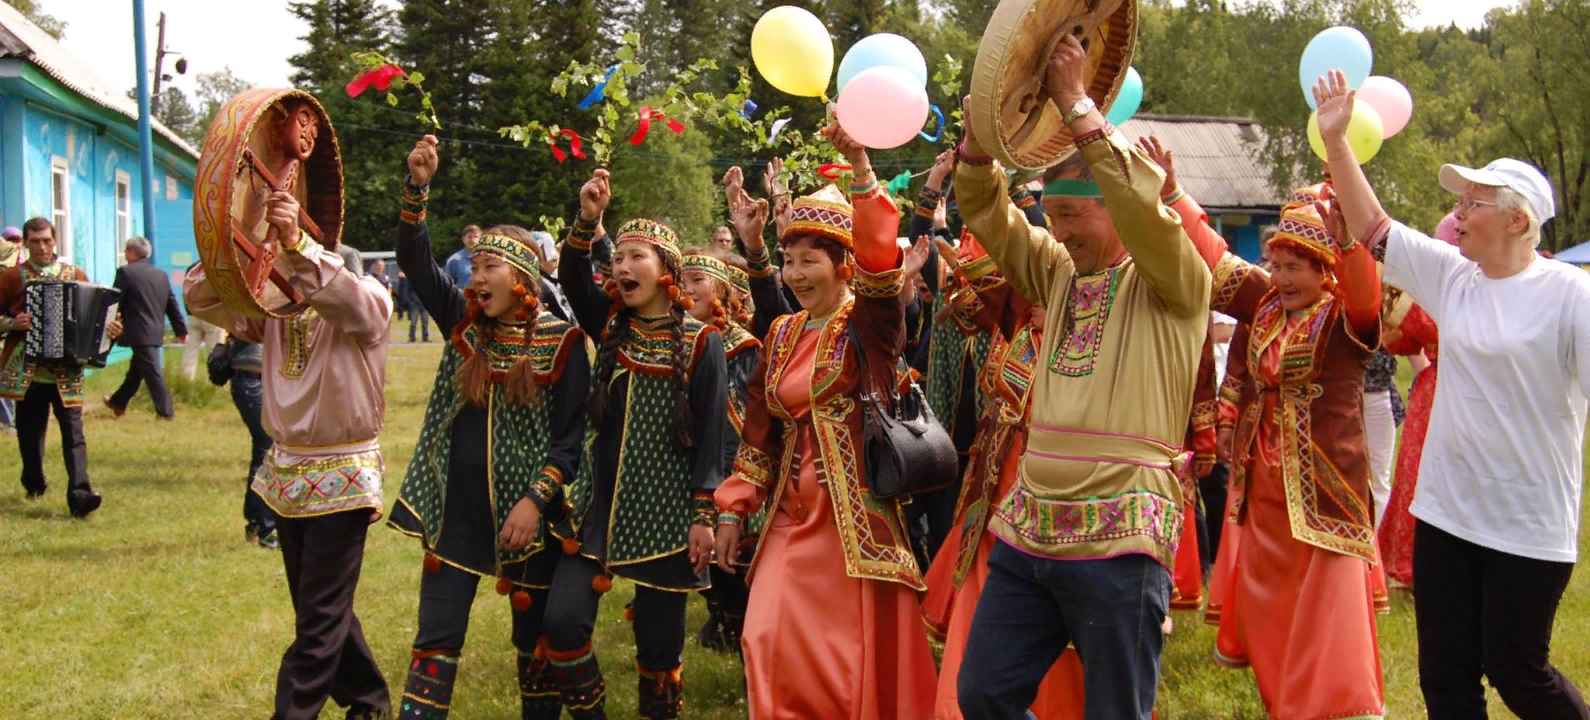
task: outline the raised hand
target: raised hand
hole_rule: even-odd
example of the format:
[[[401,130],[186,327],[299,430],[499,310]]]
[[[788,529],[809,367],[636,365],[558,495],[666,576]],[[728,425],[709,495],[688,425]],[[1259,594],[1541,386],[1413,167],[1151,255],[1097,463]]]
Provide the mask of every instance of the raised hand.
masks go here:
[[[437,150],[438,141],[434,135],[425,135],[421,140],[417,141],[407,158],[407,164],[411,180],[416,186],[423,186],[428,185],[438,169],[439,163],[439,156]]]
[[[733,194],[728,199],[731,220],[737,235],[746,246],[748,251],[761,251],[766,247],[763,235],[769,212],[769,203],[764,199],[753,200],[742,188],[736,188]]]
[[[1165,172],[1165,179],[1161,191],[1162,196],[1172,192],[1177,188],[1172,150],[1152,134],[1139,139],[1137,146]]]
[[[742,169],[738,166],[732,166],[725,174],[722,181],[725,191],[726,198],[732,200],[744,185],[744,177]]]
[[[610,179],[609,171],[603,169],[597,169],[589,180],[582,186],[579,196],[581,209],[580,214],[582,219],[593,222],[600,220],[611,198]]]
[[[1045,92],[1056,104],[1062,112],[1066,112],[1086,96],[1084,77],[1087,64],[1087,55],[1076,36],[1067,34],[1057,44],[1046,66],[1043,84]]]
[[[943,262],[945,262],[952,272],[958,273],[960,270],[960,265],[958,251],[946,241],[942,239],[935,239],[934,241],[939,251],[939,255]]]
[[[909,278],[916,276],[922,271],[930,254],[930,250],[933,246],[930,236],[922,235],[910,247],[905,250],[902,263],[902,273],[904,277]]]
[[[1319,79],[1314,86],[1313,91],[1317,106],[1319,131],[1327,147],[1334,141],[1344,140],[1355,102],[1356,91],[1349,89],[1344,73],[1339,70],[1332,70],[1330,74]]]
[[[1352,239],[1339,202],[1337,202],[1332,187],[1327,184],[1323,189],[1319,200],[1314,202],[1314,206],[1320,217],[1327,231],[1339,246],[1345,245]]]
[[[775,203],[780,195],[787,196],[789,191],[783,180],[784,161],[781,157],[774,157],[767,165],[764,171],[764,186],[770,197],[775,198]]]
[[[865,171],[870,171],[871,167],[866,148],[848,134],[835,119],[824,131],[833,147],[841,153],[851,164],[854,172],[858,177]]]
[[[938,155],[928,173],[926,186],[937,191],[942,191],[944,180],[953,172],[955,165],[955,155],[954,150],[946,150]]]
[[[298,244],[300,207],[296,198],[290,192],[278,191],[271,194],[266,203],[266,221],[278,231],[276,237],[279,242],[286,243],[289,248]]]

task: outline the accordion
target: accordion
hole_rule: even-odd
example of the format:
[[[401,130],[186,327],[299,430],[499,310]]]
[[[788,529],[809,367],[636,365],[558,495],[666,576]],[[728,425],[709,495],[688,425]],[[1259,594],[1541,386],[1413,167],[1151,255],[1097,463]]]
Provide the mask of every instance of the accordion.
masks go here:
[[[82,365],[104,368],[112,346],[112,340],[107,337],[107,326],[116,316],[122,291],[112,287],[81,282],[40,281],[26,283],[24,290],[24,311],[32,317],[32,325],[25,336],[24,345],[25,359],[31,362]]]

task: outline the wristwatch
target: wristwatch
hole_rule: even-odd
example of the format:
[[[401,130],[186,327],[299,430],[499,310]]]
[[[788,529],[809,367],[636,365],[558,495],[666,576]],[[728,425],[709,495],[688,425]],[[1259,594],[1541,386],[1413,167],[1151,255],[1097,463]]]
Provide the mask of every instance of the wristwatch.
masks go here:
[[[1083,98],[1063,113],[1062,118],[1063,123],[1068,126],[1075,122],[1082,117],[1093,111],[1096,107],[1095,103],[1090,97],[1084,96]]]

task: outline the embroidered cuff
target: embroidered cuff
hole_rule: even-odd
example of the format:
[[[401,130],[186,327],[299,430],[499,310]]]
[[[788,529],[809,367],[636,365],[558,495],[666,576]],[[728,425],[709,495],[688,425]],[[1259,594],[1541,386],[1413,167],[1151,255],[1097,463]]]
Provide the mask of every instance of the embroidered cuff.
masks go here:
[[[853,197],[865,196],[880,187],[876,177],[875,173],[869,171],[865,176],[856,176],[852,181],[850,187],[850,192]],[[861,182],[862,177],[868,178],[865,182]]]
[[[747,248],[746,256],[747,266],[747,273],[750,277],[759,278],[772,277],[773,271],[770,252],[765,246],[759,250],[754,250]]]
[[[1101,127],[1078,136],[1073,141],[1078,150],[1094,143],[1106,140],[1111,134],[1115,132],[1115,127],[1106,121]]]
[[[700,490],[694,492],[693,500],[694,508],[694,519],[693,524],[711,527],[717,523],[718,513],[712,492]]]
[[[548,472],[556,475],[556,471],[549,468],[543,471],[544,474],[533,481],[526,495],[543,512],[560,497],[562,489],[561,483],[548,476]]]
[[[963,260],[960,269],[960,273],[968,282],[974,282],[995,273],[998,269],[997,265],[990,255],[982,255],[968,261]]]
[[[411,225],[418,225],[425,222],[426,210],[429,188],[428,184],[424,186],[414,185],[410,179],[406,179],[401,199],[401,207],[400,218],[403,223]]]
[[[742,442],[737,452],[733,475],[754,486],[764,489],[770,489],[774,469],[771,457],[751,444]]]
[[[599,221],[588,221],[576,213],[575,221],[571,224],[565,243],[565,247],[579,251],[589,253],[596,238],[596,231]]]
[[[1177,202],[1184,198],[1186,194],[1178,184],[1170,193],[1162,196],[1162,203],[1168,207],[1173,205]]]
[[[985,166],[993,163],[993,158],[989,156],[972,155],[965,149],[964,141],[956,146],[956,156],[959,161],[966,164],[976,166]]]
[[[300,228],[296,241],[290,245],[284,243],[281,248],[285,251],[300,254],[309,246],[314,244],[307,232]]]
[[[720,512],[717,517],[717,525],[730,525],[743,526],[745,518],[743,514],[731,512]]]
[[[903,288],[903,270],[899,268],[894,268],[874,274],[858,267],[855,277],[852,281],[853,290],[860,297],[876,299],[899,297]]]

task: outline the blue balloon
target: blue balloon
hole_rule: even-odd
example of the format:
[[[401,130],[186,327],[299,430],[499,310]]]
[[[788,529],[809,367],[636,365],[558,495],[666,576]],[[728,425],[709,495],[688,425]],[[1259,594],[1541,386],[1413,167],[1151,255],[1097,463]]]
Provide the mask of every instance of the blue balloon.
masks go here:
[[[1109,123],[1119,126],[1135,115],[1141,105],[1144,90],[1142,78],[1135,68],[1130,66],[1123,81],[1122,86],[1106,116]]]
[[[1313,88],[1320,78],[1325,76],[1332,70],[1342,70],[1350,88],[1359,88],[1370,75],[1373,62],[1373,53],[1368,39],[1356,28],[1338,26],[1322,31],[1311,40],[1303,53],[1299,68],[1299,79],[1308,107],[1317,110],[1317,104],[1313,96]]]
[[[908,39],[892,33],[879,33],[864,38],[855,44],[844,56],[838,70],[838,88],[841,92],[851,79],[863,71],[880,66],[892,66],[904,70],[915,78],[925,89],[928,77],[925,60],[919,49]]]

